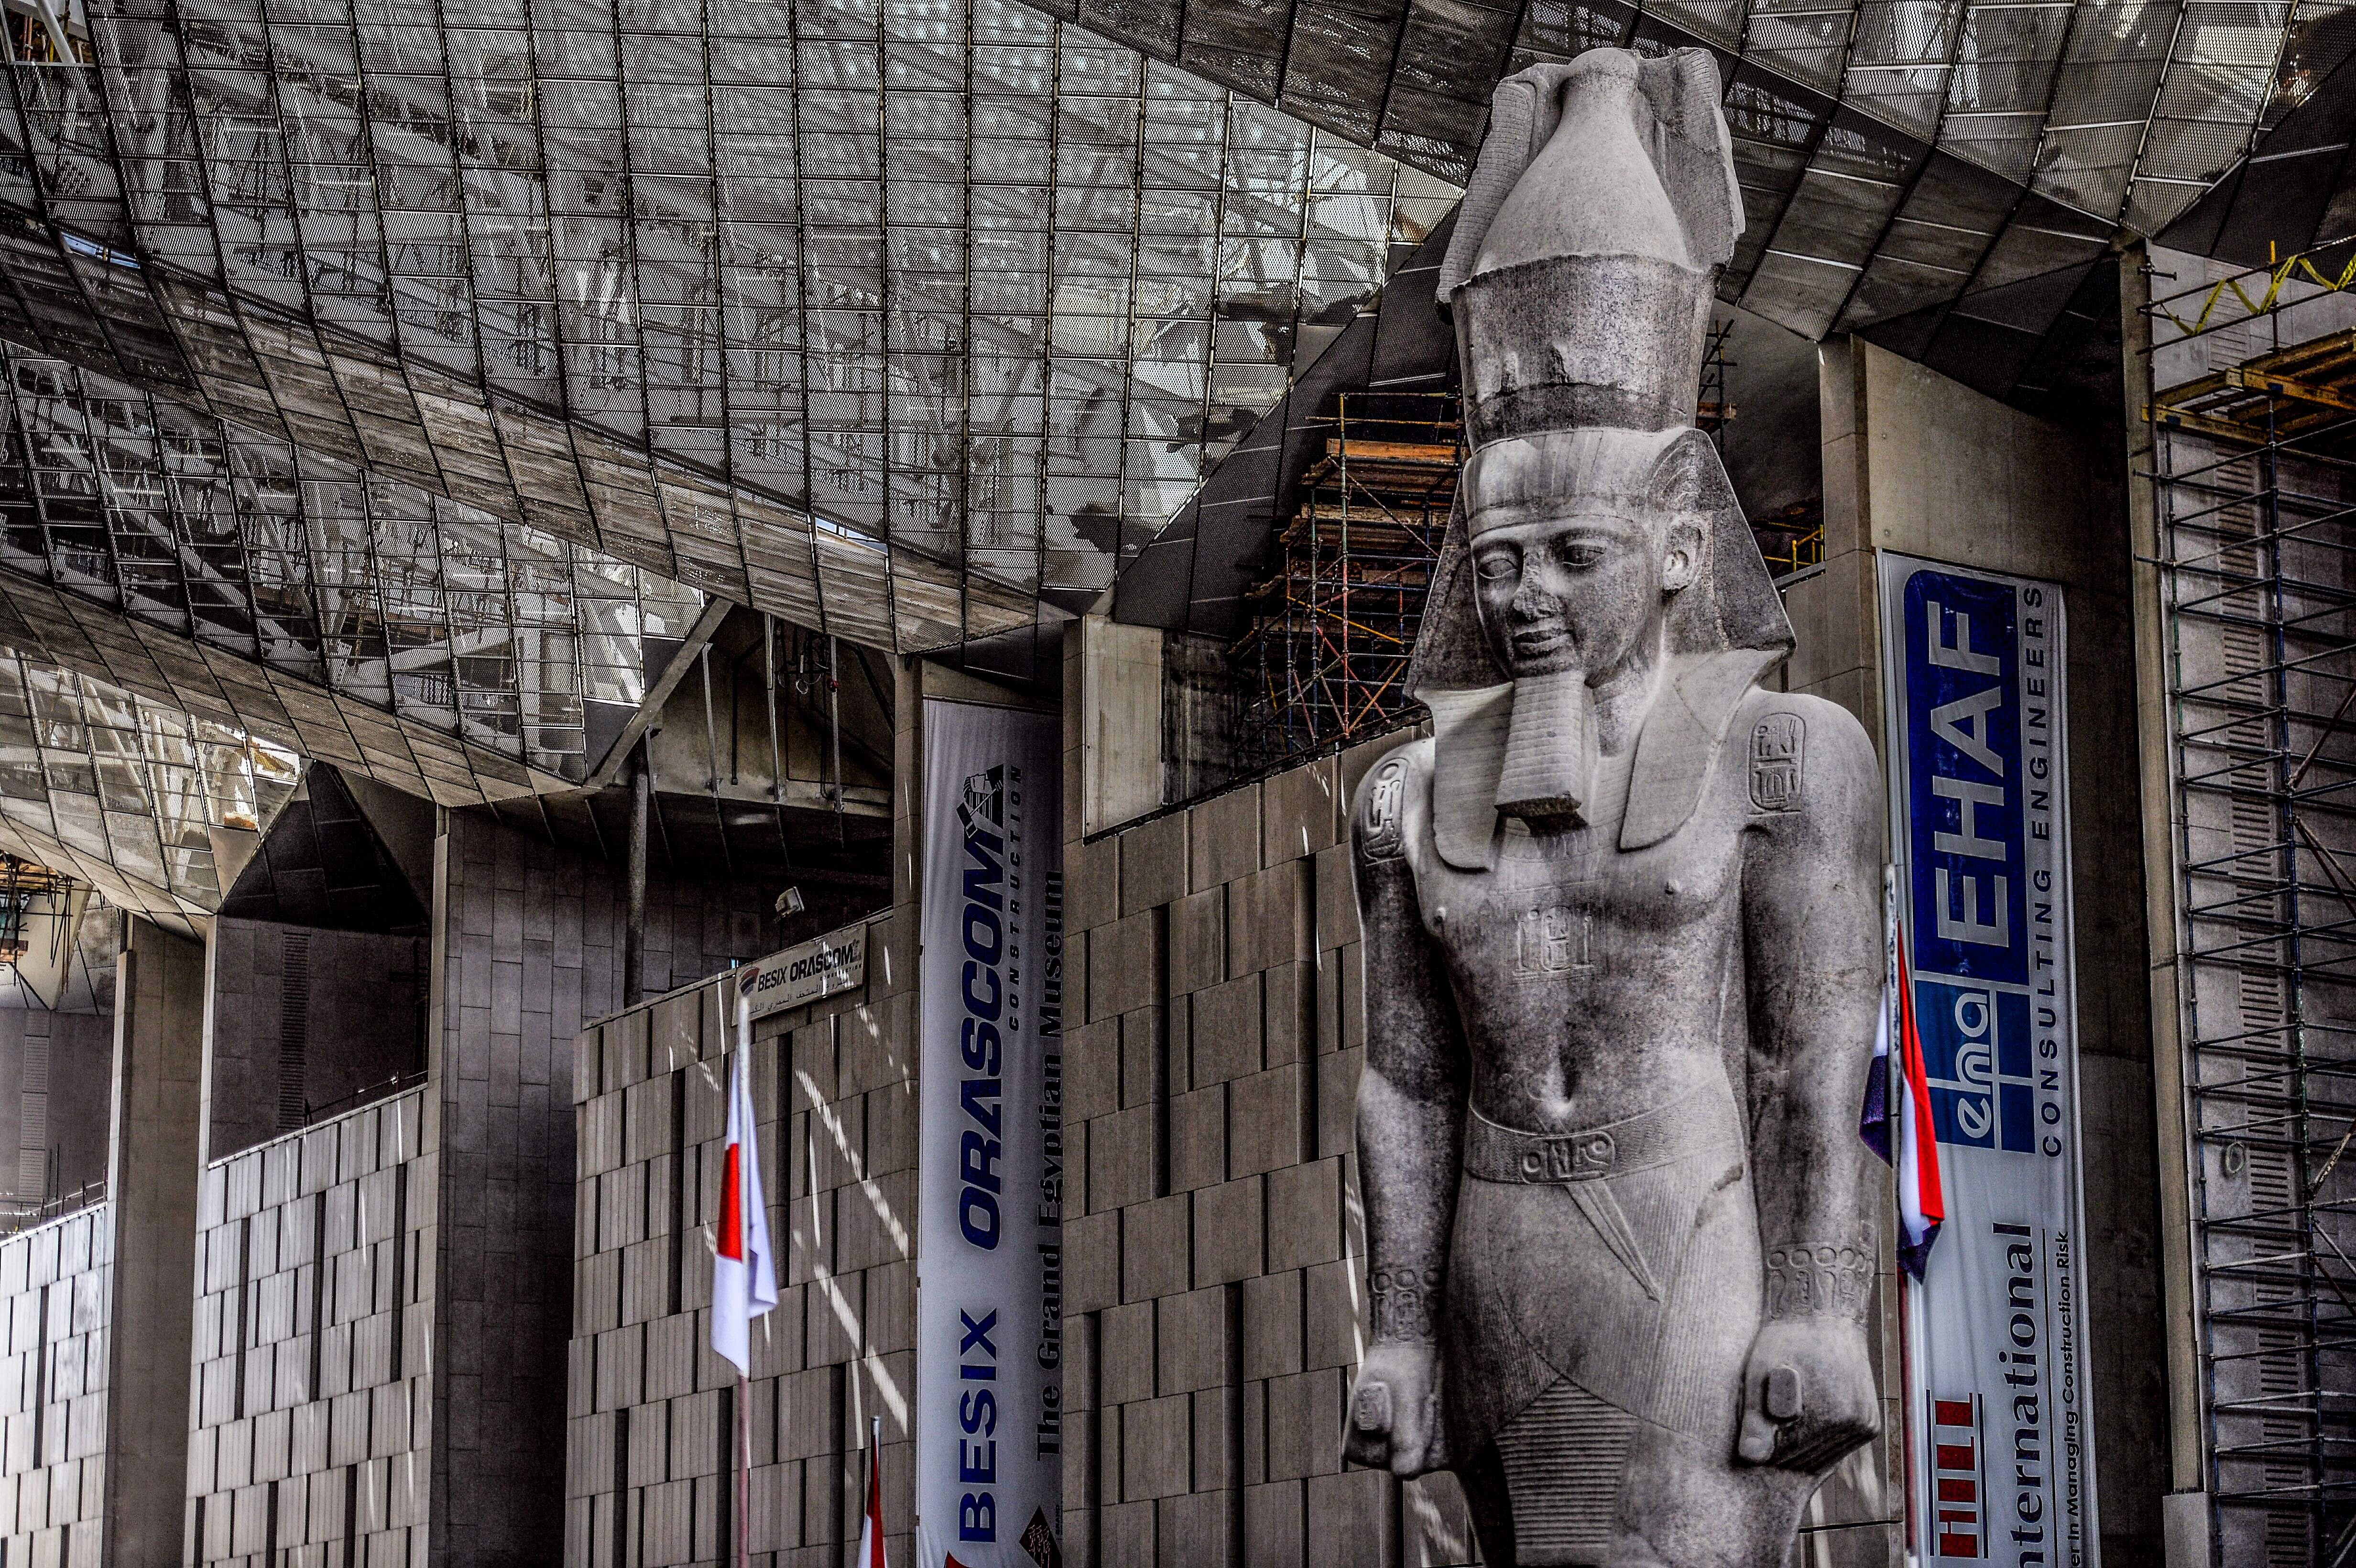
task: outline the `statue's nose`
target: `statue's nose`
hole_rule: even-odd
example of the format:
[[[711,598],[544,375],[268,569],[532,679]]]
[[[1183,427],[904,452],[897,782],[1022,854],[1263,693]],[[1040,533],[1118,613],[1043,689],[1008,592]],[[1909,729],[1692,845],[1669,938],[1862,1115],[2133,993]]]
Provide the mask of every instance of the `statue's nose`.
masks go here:
[[[1544,582],[1540,570],[1526,569],[1510,605],[1511,618],[1519,623],[1533,623],[1555,618],[1560,613],[1561,601]]]

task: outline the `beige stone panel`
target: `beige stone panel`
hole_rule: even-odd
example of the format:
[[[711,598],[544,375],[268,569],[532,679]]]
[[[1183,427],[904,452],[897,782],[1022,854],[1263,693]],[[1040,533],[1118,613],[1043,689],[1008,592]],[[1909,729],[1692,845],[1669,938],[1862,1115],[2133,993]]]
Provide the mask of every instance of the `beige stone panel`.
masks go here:
[[[1226,890],[1215,887],[1177,901],[1170,905],[1170,987],[1174,993],[1192,993],[1219,984],[1226,977]]]
[[[1263,1178],[1251,1177],[1204,1189],[1194,1195],[1194,1285],[1198,1286],[1239,1281],[1261,1272],[1264,1247],[1263,1222]]]
[[[1242,1283],[1242,1376],[1248,1380],[1264,1380],[1303,1371],[1302,1275],[1295,1270],[1248,1279]]]
[[[1246,1563],[1255,1564],[1290,1564],[1302,1562],[1305,1514],[1303,1488],[1297,1479],[1246,1488],[1245,1494]]]
[[[1098,1368],[1099,1403],[1105,1409],[1152,1398],[1156,1394],[1154,1336],[1156,1304],[1149,1300],[1106,1308],[1100,1317],[1100,1347]]]
[[[1288,1170],[1304,1156],[1304,1097],[1301,1067],[1293,1063],[1238,1080],[1230,1085],[1229,1168],[1232,1176]]]
[[[1224,1489],[1167,1499],[1159,1504],[1158,1544],[1162,1563],[1195,1568],[1219,1568],[1232,1561],[1234,1500]]]
[[[1174,1191],[1188,1191],[1223,1182],[1228,1176],[1227,1085],[1215,1084],[1173,1097],[1170,1117],[1171,1183]]]
[[[1172,1497],[1188,1492],[1192,1485],[1192,1401],[1189,1395],[1178,1394],[1135,1402],[1119,1407],[1123,1435],[1123,1500],[1134,1501]]]
[[[1218,886],[1260,869],[1260,785],[1255,783],[1219,795],[1187,812],[1190,837],[1190,885],[1196,891]]]
[[[1189,1222],[1191,1198],[1184,1193],[1130,1206],[1123,1211],[1123,1300],[1132,1302],[1174,1294],[1188,1288],[1190,1265]]]
[[[1082,767],[1083,831],[1090,834],[1133,819],[1162,805],[1162,633],[1157,628],[1123,625],[1102,617],[1089,616],[1076,629],[1082,647],[1081,694],[1077,713],[1084,716]]]
[[[1188,833],[1185,814],[1178,813],[1125,830],[1119,837],[1119,912],[1124,915],[1170,902],[1186,894],[1188,887]]]

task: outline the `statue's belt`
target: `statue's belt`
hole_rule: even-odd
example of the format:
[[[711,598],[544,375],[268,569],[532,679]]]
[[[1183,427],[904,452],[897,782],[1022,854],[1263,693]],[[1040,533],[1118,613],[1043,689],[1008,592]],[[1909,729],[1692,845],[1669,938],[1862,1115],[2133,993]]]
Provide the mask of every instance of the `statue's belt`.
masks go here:
[[[1536,1133],[1503,1126],[1468,1107],[1462,1168],[1464,1175],[1490,1182],[1548,1184],[1618,1176],[1715,1151],[1740,1156],[1740,1140],[1730,1101],[1715,1094],[1691,1094],[1633,1116],[1586,1130],[1566,1133]]]

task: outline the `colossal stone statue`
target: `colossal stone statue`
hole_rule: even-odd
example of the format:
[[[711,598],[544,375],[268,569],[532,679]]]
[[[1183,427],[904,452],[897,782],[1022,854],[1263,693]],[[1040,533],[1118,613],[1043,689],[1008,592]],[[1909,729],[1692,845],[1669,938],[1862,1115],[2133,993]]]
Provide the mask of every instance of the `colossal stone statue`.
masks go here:
[[[1699,49],[1655,59],[1603,49],[1505,82],[1440,277],[1460,335],[1470,453],[1409,677],[1435,734],[1391,752],[1366,774],[1355,803],[1355,868],[1365,931],[1368,1046],[1357,1130],[1375,1333],[1350,1403],[1347,1457],[1407,1476],[1451,1467],[1464,1483],[1487,1563],[1782,1567],[1807,1497],[1834,1462],[1876,1433],[1879,1410],[1863,1323],[1876,1261],[1856,1125],[1881,984],[1879,771],[1861,727],[1838,707],[1758,687],[1792,646],[1792,633],[1713,446],[1692,426],[1713,283],[1743,224],[1714,63]]]

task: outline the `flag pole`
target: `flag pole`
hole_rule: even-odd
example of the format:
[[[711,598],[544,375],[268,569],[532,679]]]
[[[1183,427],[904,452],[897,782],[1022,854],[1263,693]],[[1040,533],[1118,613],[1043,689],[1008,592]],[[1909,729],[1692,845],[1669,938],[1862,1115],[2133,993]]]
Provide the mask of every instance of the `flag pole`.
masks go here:
[[[751,1461],[750,1383],[748,1370],[739,1370],[736,1381],[736,1500],[735,1518],[737,1537],[735,1554],[737,1568],[750,1568],[749,1499]],[[740,981],[737,997],[737,1049],[742,1052],[741,1066],[748,1089],[753,1064],[749,996]]]
[[[739,1457],[737,1468],[737,1541],[736,1559],[739,1568],[750,1568],[749,1527],[749,1486],[751,1464],[750,1439],[750,1406],[751,1390],[749,1377],[740,1372],[737,1378],[737,1433]]]

